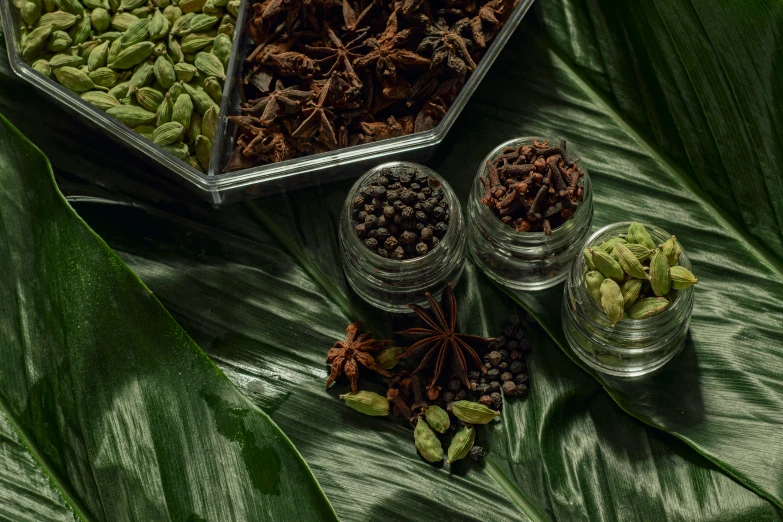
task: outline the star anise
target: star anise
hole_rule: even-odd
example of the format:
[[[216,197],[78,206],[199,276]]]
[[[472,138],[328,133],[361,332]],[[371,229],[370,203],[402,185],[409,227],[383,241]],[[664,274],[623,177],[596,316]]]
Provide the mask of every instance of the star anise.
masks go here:
[[[377,363],[373,355],[381,349],[391,343],[392,341],[372,339],[373,332],[360,333],[361,324],[357,322],[349,325],[346,329],[346,341],[337,341],[327,354],[326,362],[331,365],[331,371],[326,383],[326,388],[343,373],[349,379],[352,393],[358,392],[359,364],[386,377],[393,377]]]
[[[269,94],[256,100],[252,100],[241,107],[242,112],[253,114],[261,114],[258,120],[258,124],[265,126],[270,124],[279,116],[286,114],[293,114],[299,111],[303,103],[313,98],[313,93],[309,91],[303,91],[293,87],[284,88],[282,83],[278,80],[275,90]]]
[[[429,28],[426,36],[417,49],[419,53],[432,57],[432,67],[438,67],[442,65],[462,76],[478,67],[471,56],[469,46],[473,45],[470,39],[463,36],[463,32],[470,31],[470,21],[465,18],[455,23],[451,29],[444,23],[440,23]]]
[[[325,24],[325,29],[328,42],[328,46],[306,46],[304,47],[308,52],[323,57],[315,60],[317,64],[332,62],[331,67],[323,74],[327,76],[339,68],[346,74],[355,89],[362,89],[362,83],[352,66],[352,62],[360,56],[356,52],[362,45],[361,41],[364,39],[364,34],[361,34],[346,44],[345,45],[329,26]]]
[[[359,68],[375,65],[377,74],[379,79],[393,82],[397,79],[397,67],[429,67],[430,63],[429,59],[404,48],[403,46],[410,36],[412,30],[408,29],[397,32],[395,26],[391,26],[380,39],[372,38],[366,39],[365,46],[370,49],[369,53],[354,60],[353,65]]]
[[[451,283],[444,290],[441,305],[436,301],[429,292],[425,294],[430,305],[432,315],[416,304],[408,305],[430,328],[413,328],[396,333],[417,341],[404,352],[397,356],[398,360],[424,355],[420,365],[413,371],[414,375],[428,365],[436,355],[434,372],[427,387],[429,400],[437,400],[439,393],[437,383],[446,366],[447,360],[451,358],[451,363],[456,374],[470,388],[468,376],[469,361],[482,372],[486,372],[476,349],[483,350],[491,340],[473,335],[456,333],[457,306]]]

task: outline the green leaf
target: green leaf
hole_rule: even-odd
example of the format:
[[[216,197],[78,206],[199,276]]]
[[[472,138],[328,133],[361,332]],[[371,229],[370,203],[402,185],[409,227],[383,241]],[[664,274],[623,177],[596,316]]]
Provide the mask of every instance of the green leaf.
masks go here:
[[[277,520],[288,516],[298,520],[334,520],[334,512],[301,456],[268,416],[243,396],[165,311],[155,297],[98,237],[78,218],[53,185],[53,177],[47,159],[4,119],[0,119],[0,234],[4,239],[0,248],[0,347],[0,412],[3,416],[0,440],[10,450],[1,457],[9,462],[0,474],[1,498],[17,488],[18,498],[0,509],[10,515],[25,508],[43,519],[64,519],[63,505],[67,505],[78,518],[94,520],[240,519]],[[44,471],[60,495],[54,494],[40,472]],[[41,467],[36,474],[31,460]],[[16,481],[9,473],[17,469]]]

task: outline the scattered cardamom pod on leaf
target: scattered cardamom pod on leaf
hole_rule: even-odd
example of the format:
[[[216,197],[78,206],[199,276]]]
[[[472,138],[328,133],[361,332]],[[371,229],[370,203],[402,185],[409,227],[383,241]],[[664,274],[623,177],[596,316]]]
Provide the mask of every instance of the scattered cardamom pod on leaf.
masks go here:
[[[417,449],[423,458],[430,462],[439,462],[443,460],[443,450],[440,441],[425,419],[420,417],[417,422],[414,431],[414,442]]]
[[[383,416],[388,415],[390,407],[387,398],[376,393],[368,391],[358,391],[358,392],[339,395],[340,399],[344,400],[348,406],[357,411],[366,415],[373,416]]]
[[[464,458],[470,453],[475,441],[475,429],[469,423],[457,433],[451,443],[447,452],[447,463],[450,464],[456,461]]]

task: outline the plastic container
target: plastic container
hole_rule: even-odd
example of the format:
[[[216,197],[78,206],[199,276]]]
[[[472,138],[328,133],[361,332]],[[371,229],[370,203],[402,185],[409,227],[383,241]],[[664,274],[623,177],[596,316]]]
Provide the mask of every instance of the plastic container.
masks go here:
[[[425,292],[429,292],[438,299],[448,283],[455,285],[461,277],[464,269],[466,243],[464,222],[459,201],[451,188],[442,177],[427,167],[407,162],[391,162],[376,167],[367,172],[355,183],[349,192],[341,214],[339,228],[343,268],[349,283],[356,293],[370,304],[385,311],[401,313],[412,313],[407,303],[427,305]],[[449,204],[449,228],[438,244],[422,257],[404,260],[392,260],[371,252],[355,234],[351,214],[354,199],[362,185],[369,179],[385,170],[404,171],[414,167],[440,181],[444,198]]]
[[[679,291],[672,304],[663,312],[650,318],[635,320],[624,317],[613,329],[600,306],[587,295],[584,283],[585,263],[583,256],[579,256],[573,266],[565,288],[562,310],[562,322],[565,335],[573,352],[588,365],[597,371],[615,376],[632,377],[649,373],[663,366],[683,349],[694,305],[693,287]],[[617,223],[600,229],[589,238],[587,245],[592,246],[627,232],[629,223]],[[645,225],[657,245],[666,241],[671,235],[656,227]],[[682,250],[678,264],[690,270],[691,265],[686,252]]]
[[[232,55],[227,68],[227,76],[220,108],[220,117],[213,147],[211,165],[206,173],[202,173],[171,155],[53,81],[40,74],[24,62],[19,54],[19,13],[10,0],[4,0],[0,5],[10,65],[15,73],[29,83],[45,92],[78,115],[84,122],[96,125],[120,142],[138,150],[143,157],[166,168],[183,181],[201,197],[214,204],[226,204],[248,197],[253,197],[356,176],[371,165],[388,158],[423,161],[431,156],[436,146],[441,143],[484,76],[528,10],[533,0],[520,0],[507,22],[495,39],[440,124],[430,131],[305,157],[279,163],[222,174],[221,170],[233,146],[234,127],[228,124],[227,115],[238,113],[239,95],[235,80],[250,47],[244,21],[253,1],[243,0],[234,37]]]
[[[516,148],[522,145],[532,145],[532,140],[542,141],[547,138],[522,137],[508,141],[498,146],[482,161],[474,181],[468,203],[468,240],[472,258],[479,268],[489,277],[504,287],[529,291],[543,290],[558,284],[567,278],[573,261],[581,251],[590,231],[594,213],[591,181],[587,170],[580,166],[585,173],[581,182],[584,189],[584,199],[575,212],[574,217],[552,231],[549,236],[541,232],[520,232],[501,222],[481,200],[484,194],[484,188],[478,177],[486,177],[486,162],[498,156],[506,147]],[[579,157],[569,143],[567,157]],[[559,143],[559,141],[548,139],[549,143]]]

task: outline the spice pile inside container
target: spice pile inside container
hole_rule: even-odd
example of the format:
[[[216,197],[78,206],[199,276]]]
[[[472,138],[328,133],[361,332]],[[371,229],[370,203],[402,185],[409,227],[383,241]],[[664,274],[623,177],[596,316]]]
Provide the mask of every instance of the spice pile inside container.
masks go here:
[[[15,0],[22,18],[20,54],[37,71],[78,95],[86,102],[100,109],[201,172],[208,170],[219,110],[240,0]]]
[[[475,425],[489,423],[499,416],[503,401],[526,396],[529,382],[524,354],[532,348],[518,317],[513,317],[501,336],[491,339],[456,332],[456,302],[452,289],[448,284],[440,304],[427,293],[430,310],[409,304],[424,324],[396,334],[411,341],[407,347],[392,346],[394,341],[373,339],[372,332],[361,332],[361,327],[357,322],[347,327],[346,340],[336,342],[326,359],[331,368],[326,387],[343,375],[350,381],[351,392],[339,396],[352,408],[370,416],[395,415],[414,425],[414,443],[422,457],[436,464],[443,460],[445,445],[447,464],[469,456],[477,462],[484,458],[484,449],[476,440]],[[385,396],[374,392],[360,389],[359,377],[371,377],[373,373],[382,377],[388,388]]]
[[[266,0],[253,4],[248,23],[248,32],[256,46],[247,58],[241,81],[241,115],[229,117],[237,125],[236,146],[224,171],[231,171],[428,130],[439,123],[516,5],[516,0],[358,0],[320,0],[309,2]]]

